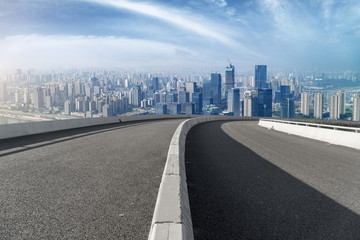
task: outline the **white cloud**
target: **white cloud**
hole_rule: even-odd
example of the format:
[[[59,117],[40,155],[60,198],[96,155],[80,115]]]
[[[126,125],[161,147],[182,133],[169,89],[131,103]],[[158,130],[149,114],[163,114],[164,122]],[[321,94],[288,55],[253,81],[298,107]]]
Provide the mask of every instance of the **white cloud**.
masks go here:
[[[219,29],[212,27],[216,24],[207,22],[202,19],[197,19],[193,16],[184,12],[179,12],[179,10],[156,5],[143,2],[136,2],[125,0],[82,0],[84,1],[96,3],[103,5],[108,5],[117,8],[121,9],[125,9],[145,15],[153,17],[176,25],[196,33],[205,37],[207,37],[220,42],[227,45],[231,45],[236,44],[234,40],[228,37]],[[217,0],[218,3],[222,4],[226,4],[225,0]]]
[[[224,7],[228,5],[226,1],[224,0],[206,0],[207,2],[217,5],[219,7]]]
[[[10,36],[0,40],[0,66],[5,69],[13,69],[18,67],[29,68],[33,68],[84,67],[116,67],[123,68],[134,67],[161,68],[166,69],[170,67],[176,68],[180,65],[187,66],[194,64],[197,53],[189,49],[179,46],[166,43],[136,39],[113,37],[73,36],[51,35],[46,36],[42,35],[19,35],[15,36]]]

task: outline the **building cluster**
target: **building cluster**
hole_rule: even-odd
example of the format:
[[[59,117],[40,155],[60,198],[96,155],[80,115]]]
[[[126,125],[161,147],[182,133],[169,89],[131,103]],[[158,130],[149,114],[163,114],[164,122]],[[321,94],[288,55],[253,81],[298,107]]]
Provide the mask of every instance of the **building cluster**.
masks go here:
[[[343,90],[339,90],[333,95],[329,95],[329,107],[328,105],[329,113],[329,119],[336,120],[344,119],[349,120],[348,114],[351,115],[350,108],[345,107],[348,106],[352,107],[352,115],[351,119],[354,121],[360,121],[360,94],[358,93],[353,94],[351,100],[353,104],[347,104],[346,97],[346,92]],[[322,119],[324,115],[324,94],[320,93],[316,93],[312,96],[309,92],[301,92],[301,114],[305,116],[313,115],[313,117],[317,118]],[[313,107],[313,114],[311,114],[310,109]],[[313,96],[313,105],[311,103],[311,99]]]
[[[278,74],[268,77],[267,65],[255,65],[255,69],[249,74],[235,74],[235,67],[230,63],[225,68],[224,77],[219,73],[212,73],[207,77],[201,74],[181,75],[169,75],[165,73],[150,74],[137,72],[131,73],[99,71],[95,72],[81,72],[41,74],[23,73],[19,70],[6,81],[0,81],[0,102],[6,103],[15,109],[25,111],[56,114],[78,117],[102,117],[113,116],[130,112],[130,114],[181,114],[249,116],[270,117],[274,116],[285,118],[305,117],[341,119],[346,118],[346,93],[340,90],[332,97],[324,87],[318,87],[329,80],[325,74],[316,75],[298,74]],[[358,121],[360,112],[359,105],[359,94],[355,94],[352,99],[353,105],[353,112],[352,119]],[[338,80],[356,84],[359,77],[356,73],[345,73],[345,75],[331,75],[332,78],[346,77],[351,80]]]

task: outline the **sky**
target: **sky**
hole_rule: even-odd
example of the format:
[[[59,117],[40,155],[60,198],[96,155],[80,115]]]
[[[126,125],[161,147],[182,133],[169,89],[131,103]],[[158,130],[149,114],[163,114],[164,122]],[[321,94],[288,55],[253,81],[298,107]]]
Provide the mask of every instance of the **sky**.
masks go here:
[[[274,69],[290,69],[305,70],[320,69],[324,71],[339,70],[360,70],[360,1],[356,0],[215,0],[63,0],[0,0],[0,70],[22,69],[33,68],[37,69],[58,68],[87,68],[91,67],[104,68],[141,69],[151,71],[164,71],[199,72],[222,71],[229,61],[240,71],[251,69],[257,64],[265,64]]]

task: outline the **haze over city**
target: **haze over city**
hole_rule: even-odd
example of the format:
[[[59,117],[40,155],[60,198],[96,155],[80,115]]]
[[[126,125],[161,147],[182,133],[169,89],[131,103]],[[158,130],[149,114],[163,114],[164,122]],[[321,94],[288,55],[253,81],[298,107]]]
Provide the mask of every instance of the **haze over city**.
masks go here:
[[[38,69],[57,68],[110,67],[182,72],[193,71],[222,71],[227,58],[237,67],[237,71],[253,70],[255,64],[268,64],[271,69],[323,70],[359,70],[360,52],[360,2],[355,0],[351,1],[289,1],[263,0],[241,1],[219,0],[182,1],[178,0],[160,1],[99,0],[53,1],[47,0],[29,1],[23,0],[9,1],[1,0],[0,5],[0,71],[9,71],[19,68],[33,68]]]

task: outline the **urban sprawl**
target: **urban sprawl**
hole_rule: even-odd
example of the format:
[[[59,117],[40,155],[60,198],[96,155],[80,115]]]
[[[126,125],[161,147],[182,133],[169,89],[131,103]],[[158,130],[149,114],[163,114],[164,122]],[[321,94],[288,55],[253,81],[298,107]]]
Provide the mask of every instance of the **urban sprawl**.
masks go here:
[[[256,65],[253,72],[237,74],[233,65],[229,64],[222,73],[198,74],[200,73],[184,74],[150,73],[135,71],[130,73],[114,70],[81,71],[77,70],[62,72],[39,73],[34,70],[23,72],[20,68],[14,73],[2,75],[0,79],[0,114],[16,116],[38,116],[34,119],[57,119],[106,117],[120,115],[177,114],[252,116],[266,117],[299,118],[336,119],[360,121],[360,73],[350,71],[331,73],[268,73],[267,65]]]

